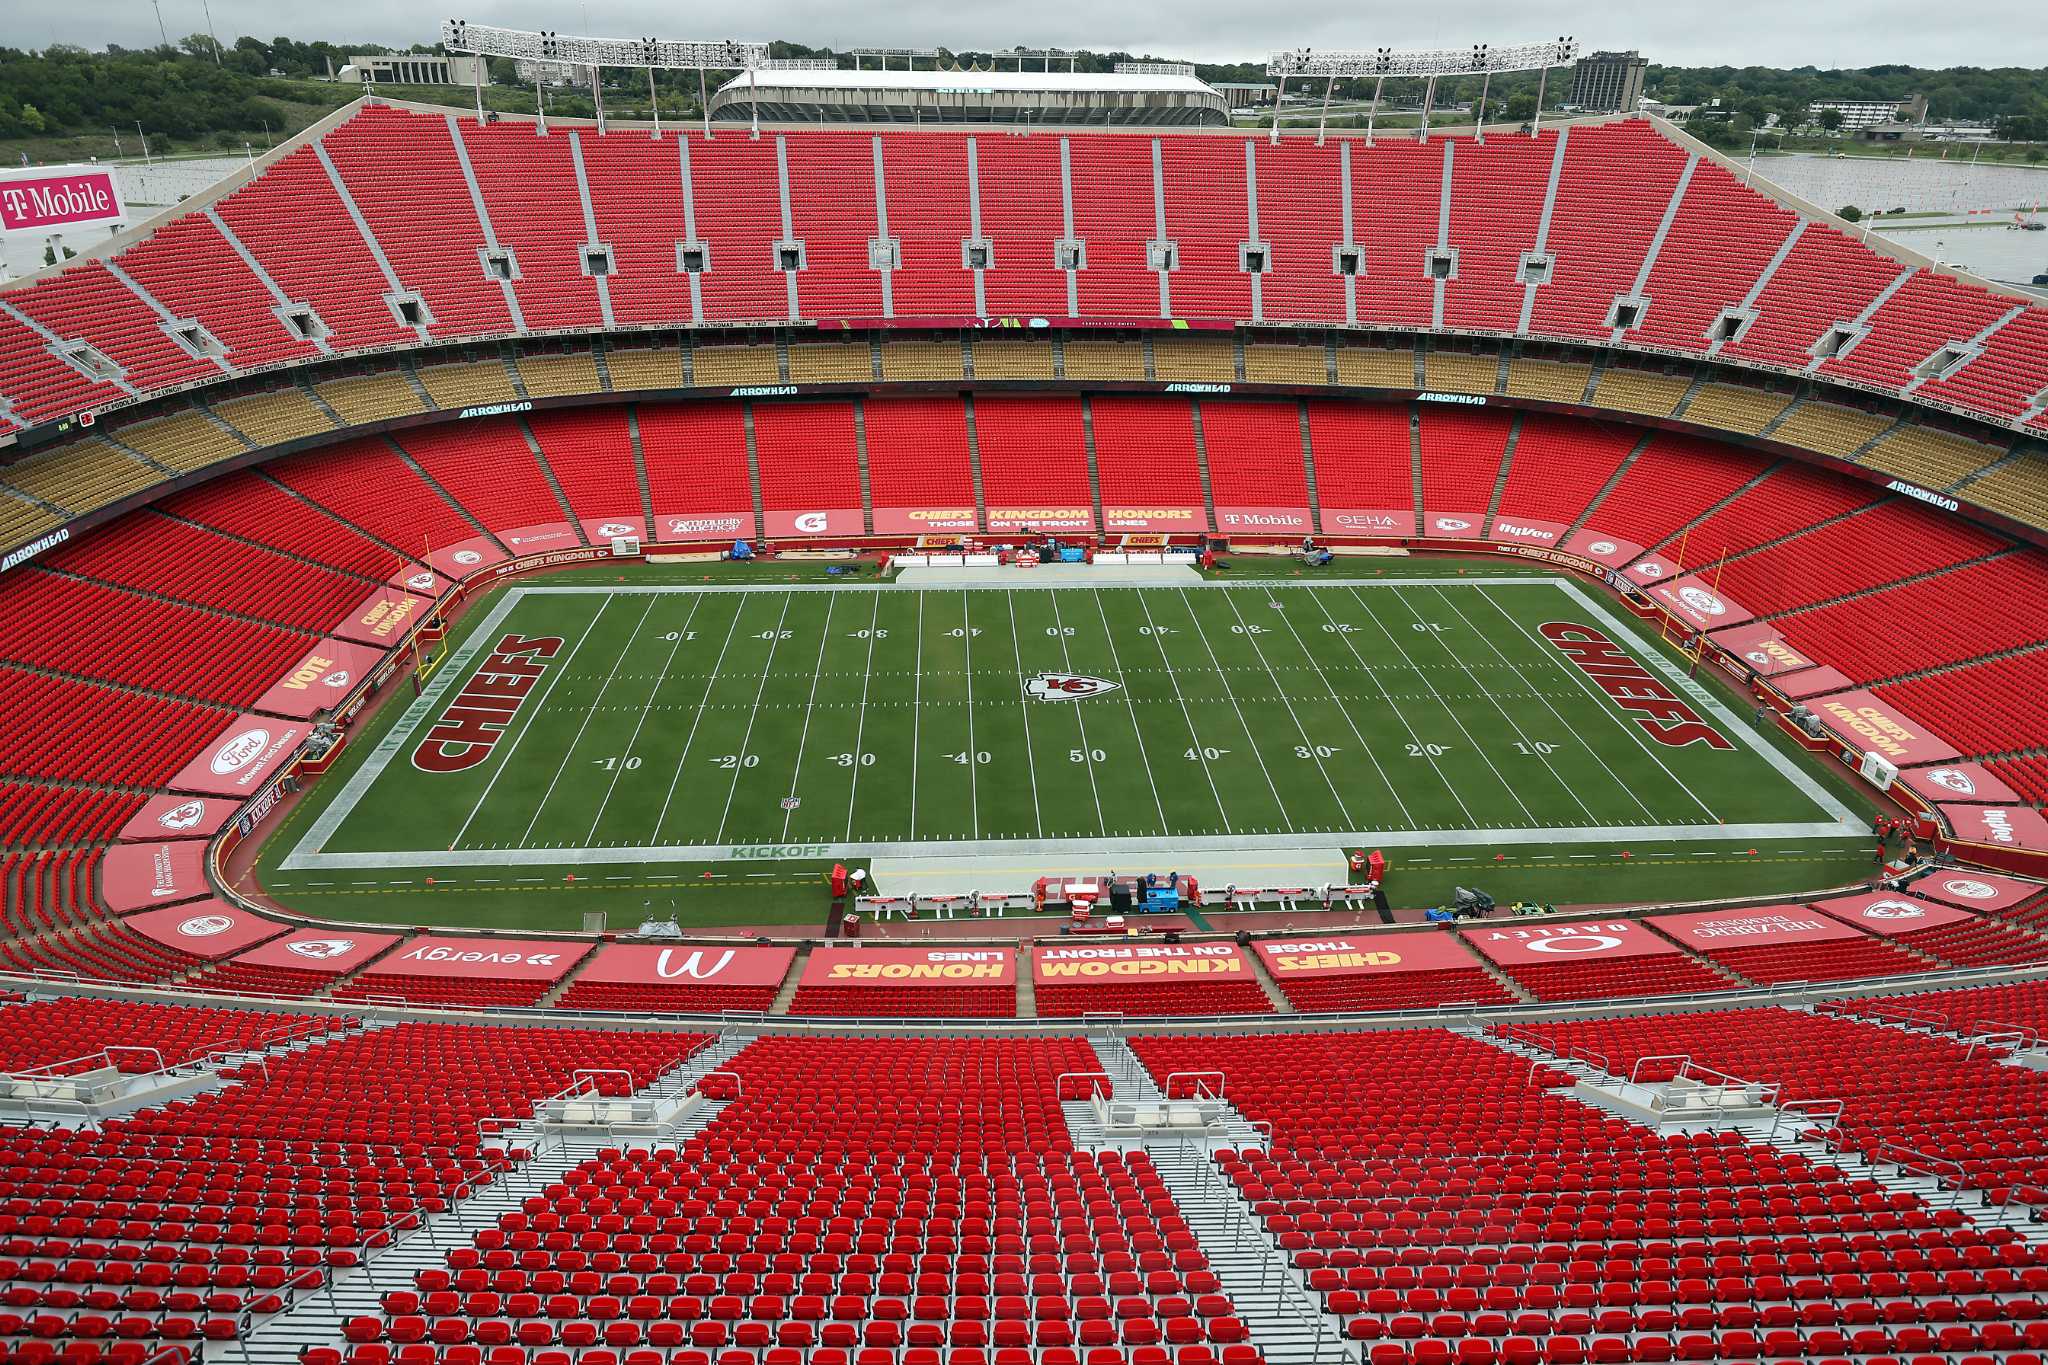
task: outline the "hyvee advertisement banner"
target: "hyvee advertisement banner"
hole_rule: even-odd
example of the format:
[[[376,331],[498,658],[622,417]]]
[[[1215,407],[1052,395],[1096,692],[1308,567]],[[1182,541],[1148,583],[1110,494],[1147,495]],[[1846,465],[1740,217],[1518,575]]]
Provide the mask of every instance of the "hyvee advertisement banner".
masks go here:
[[[116,838],[123,844],[167,840],[202,840],[216,833],[228,823],[239,803],[232,799],[215,797],[190,797],[173,794],[153,797],[124,825]]]
[[[1190,980],[1231,977],[1247,978],[1252,975],[1251,963],[1234,944],[1161,944],[1116,944],[1039,947],[1032,951],[1033,981],[1038,984],[1087,981],[1105,979],[1147,980],[1175,978]]]
[[[1709,952],[1760,943],[1819,942],[1860,938],[1860,931],[1810,907],[1797,904],[1782,904],[1721,911],[1653,916],[1649,922],[1698,951]]]
[[[1814,908],[1844,922],[1881,935],[1891,936],[1929,928],[1976,920],[1975,916],[1965,911],[1896,892],[1878,892],[1854,895],[1816,902]]]
[[[556,981],[590,951],[591,944],[560,941],[426,936],[412,942],[379,963],[379,971],[401,975],[494,980]]]
[[[1568,528],[1564,523],[1526,518],[1497,516],[1491,529],[1489,538],[1496,542],[1558,548]]]
[[[1000,986],[1016,982],[1015,950],[1005,947],[863,947],[853,948],[818,948],[807,961],[800,983],[803,987],[839,988],[872,985],[908,987],[940,987],[966,985]]]
[[[337,707],[381,661],[384,653],[376,648],[332,638],[321,641],[257,701],[255,710],[298,719],[309,719],[319,712]]]
[[[332,929],[300,929],[237,956],[234,964],[288,969],[334,975],[352,971],[399,941],[400,935],[367,932],[337,927]]]
[[[686,945],[614,944],[603,947],[577,981],[634,984],[698,984],[739,987],[776,986],[782,982],[797,951],[794,947],[757,946],[713,947]]]
[[[210,961],[226,957],[282,932],[283,927],[215,898],[131,915],[123,923],[152,941]]]
[[[1254,945],[1268,970],[1277,978],[1296,979],[1476,968],[1474,959],[1452,934],[1438,930],[1351,936],[1335,936],[1259,942]]]
[[[1942,803],[1939,808],[1948,819],[1959,841],[2025,851],[2048,851],[2048,821],[2030,807],[1974,805]]]
[[[176,790],[204,795],[246,798],[261,790],[264,783],[291,755],[311,731],[308,723],[249,713],[236,720],[171,779],[169,786]]]
[[[109,848],[100,863],[100,898],[115,912],[176,903],[211,893],[204,871],[206,846],[204,840],[186,839],[177,841],[121,844]]]
[[[1634,921],[1609,921],[1522,928],[1472,928],[1465,930],[1465,938],[1498,965],[1520,965],[1563,962],[1592,958],[1615,960],[1636,957],[1677,954],[1681,949]]]

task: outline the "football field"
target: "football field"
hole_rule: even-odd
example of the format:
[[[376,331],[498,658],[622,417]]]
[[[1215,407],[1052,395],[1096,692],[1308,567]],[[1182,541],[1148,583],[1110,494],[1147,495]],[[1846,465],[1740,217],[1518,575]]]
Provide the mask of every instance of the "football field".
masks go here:
[[[284,870],[477,868],[839,857],[1475,844],[1845,836],[1862,825],[1813,777],[1658,650],[1602,598],[1562,578],[1447,576],[1378,581],[1236,582],[1185,587],[510,587],[469,623],[450,658],[291,844]]]

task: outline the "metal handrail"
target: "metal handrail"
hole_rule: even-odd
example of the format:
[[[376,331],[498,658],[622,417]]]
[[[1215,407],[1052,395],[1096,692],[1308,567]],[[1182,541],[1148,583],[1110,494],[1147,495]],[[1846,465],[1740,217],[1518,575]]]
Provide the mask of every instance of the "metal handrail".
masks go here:
[[[1200,1086],[1196,1086],[1193,1094],[1182,1098],[1203,1099],[1220,1099],[1224,1097],[1224,1087],[1227,1083],[1227,1074],[1221,1070],[1210,1069],[1169,1073],[1161,1093],[1169,1100],[1175,1098],[1173,1091],[1175,1081],[1181,1079],[1195,1080],[1213,1076],[1221,1083],[1212,1094],[1204,1094]]]
[[[1645,1084],[1641,1078],[1642,1069],[1647,1063],[1673,1061],[1680,1063],[1673,1076],[1674,1080],[1686,1074],[1686,1069],[1692,1065],[1692,1057],[1688,1054],[1654,1054],[1638,1057],[1630,1070],[1628,1080],[1631,1085]]]
[[[57,1073],[53,1069],[96,1060],[111,1068],[115,1066],[111,1054],[118,1052],[146,1053],[156,1058],[156,1067],[142,1075],[159,1074],[172,1068],[165,1064],[160,1049],[146,1045],[108,1044],[93,1052],[8,1073],[12,1078],[28,1080],[63,1079],[79,1073]]]
[[[1114,1098],[1115,1086],[1114,1078],[1104,1071],[1072,1071],[1059,1073],[1055,1079],[1055,1100],[1059,1099],[1062,1083],[1069,1079],[1080,1079],[1099,1080],[1109,1084],[1109,1097]],[[1088,1098],[1093,1099],[1100,1093],[1091,1088]]]
[[[1829,1097],[1785,1100],[1777,1105],[1769,1132],[1770,1140],[1776,1140],[1786,1116],[1796,1114],[1805,1115],[1810,1126],[1820,1126],[1817,1121],[1824,1112],[1827,1118],[1826,1128],[1838,1129],[1846,1106],[1841,1099]]]
[[[602,1097],[602,1091],[597,1089],[594,1078],[605,1076],[617,1076],[624,1077],[628,1083],[628,1092],[639,1089],[632,1072],[623,1068],[586,1068],[577,1068],[572,1074],[572,1083],[589,1081],[593,1092]],[[557,1096],[549,1098],[565,1098],[568,1096]]]
[[[1980,1045],[1991,1047],[2010,1040],[2017,1044],[2016,1050],[2033,1050],[2040,1046],[2039,1030],[2031,1026],[1987,1019],[1979,1019],[1971,1022],[1969,1026],[1967,1057]]]
[[[702,1094],[702,1083],[715,1076],[724,1077],[734,1082],[736,1099],[744,1096],[744,1078],[735,1071],[721,1069],[706,1072],[693,1083],[691,1091]]]

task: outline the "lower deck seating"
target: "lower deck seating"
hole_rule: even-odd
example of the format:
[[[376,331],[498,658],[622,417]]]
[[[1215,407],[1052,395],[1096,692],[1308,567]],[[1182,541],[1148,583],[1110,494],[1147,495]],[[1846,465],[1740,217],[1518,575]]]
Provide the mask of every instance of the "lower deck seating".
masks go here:
[[[1281,991],[1298,1012],[1366,1011],[1429,1008],[1448,1003],[1512,1004],[1517,999],[1483,968],[1475,967],[1425,971],[1395,972],[1347,977],[1280,979]]]
[[[1541,1002],[1671,995],[1728,990],[1733,983],[1691,959],[1676,953],[1633,957],[1611,961],[1599,960],[1504,964],[1501,969]]]
[[[169,982],[197,968],[205,960],[151,940],[117,920],[58,931],[35,940],[0,941],[0,966],[23,971],[75,975],[82,978],[139,983]]]
[[[1747,945],[1704,949],[1701,954],[1751,982],[1766,984],[1793,981],[1834,981],[1935,970],[1938,964],[1910,954],[1892,943],[1873,938]]]
[[[1039,1015],[1069,1017],[1100,1011],[1117,1011],[1138,1016],[1272,1013],[1273,1004],[1254,980],[1194,981],[1183,978],[1156,981],[1098,980],[1085,983],[1040,983],[1034,988]]]
[[[799,987],[788,1010],[791,1014],[848,1017],[894,1017],[917,1018],[952,1017],[989,1018],[1014,1017],[1017,1005],[1015,986],[904,987],[876,984],[847,986]]]
[[[147,1005],[113,999],[65,999],[25,1003],[0,1009],[0,1071],[17,1071],[98,1056],[108,1046],[134,1050],[108,1056],[106,1064],[137,1072],[177,1065],[217,1049],[248,1049],[296,1038],[319,1036],[343,1027],[346,1021],[336,1016],[307,1016],[211,1006]]]
[[[723,1011],[766,1011],[774,1000],[778,986],[723,986],[700,983],[641,983],[576,980],[558,1000],[555,1007],[566,1010],[629,1011],[639,1013],[711,1013]]]
[[[537,1005],[553,986],[551,981],[509,981],[475,980],[429,975],[418,975],[397,971],[366,971],[331,991],[331,998],[339,1000],[397,1002],[464,1007],[516,1007]]]

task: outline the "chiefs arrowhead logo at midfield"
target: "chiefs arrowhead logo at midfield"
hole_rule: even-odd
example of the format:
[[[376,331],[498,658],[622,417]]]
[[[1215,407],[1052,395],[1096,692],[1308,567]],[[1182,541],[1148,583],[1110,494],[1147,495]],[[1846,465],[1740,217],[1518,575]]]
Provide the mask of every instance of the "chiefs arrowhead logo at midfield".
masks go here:
[[[1028,696],[1041,701],[1077,700],[1096,696],[1119,689],[1122,684],[1097,677],[1059,673],[1042,673],[1025,681],[1025,689]]]

